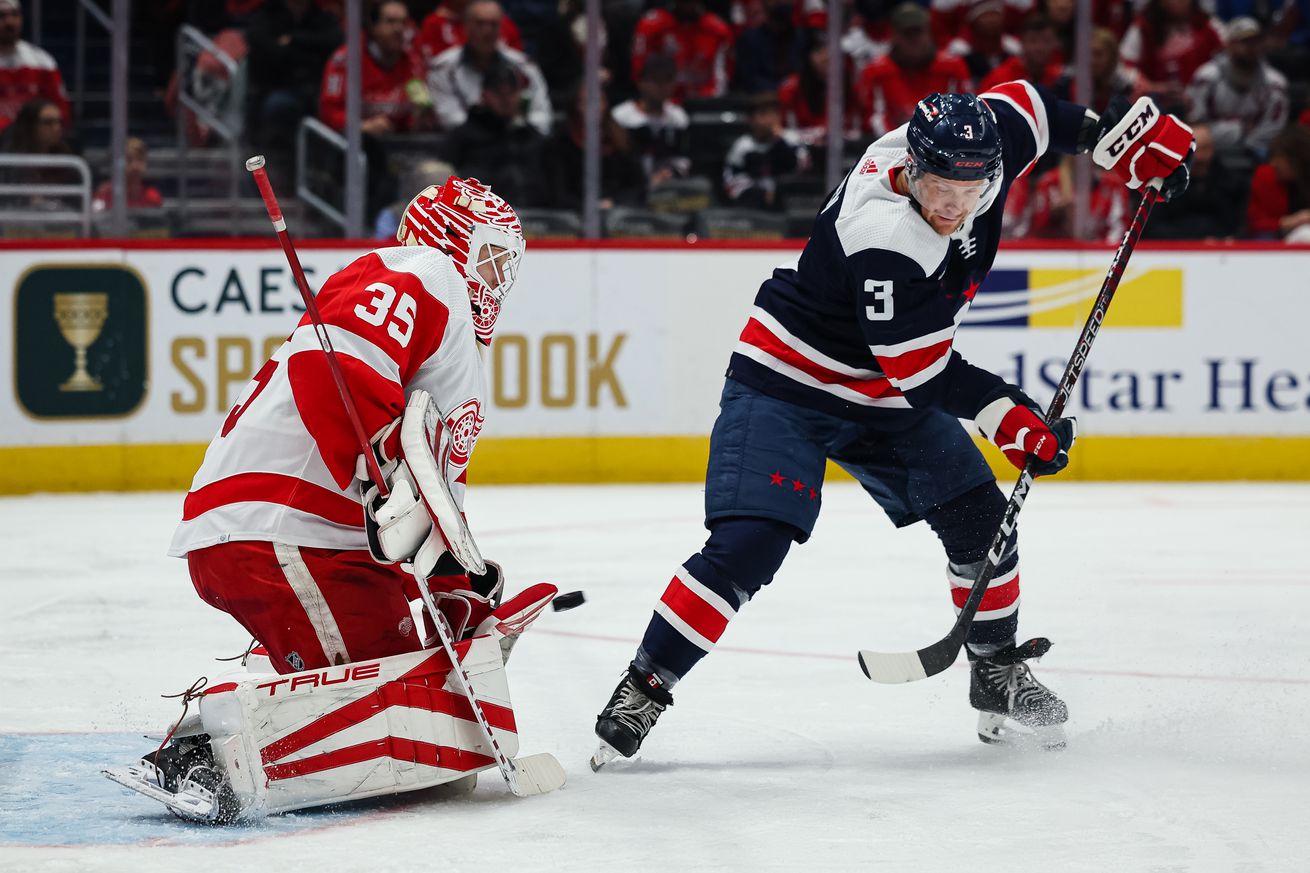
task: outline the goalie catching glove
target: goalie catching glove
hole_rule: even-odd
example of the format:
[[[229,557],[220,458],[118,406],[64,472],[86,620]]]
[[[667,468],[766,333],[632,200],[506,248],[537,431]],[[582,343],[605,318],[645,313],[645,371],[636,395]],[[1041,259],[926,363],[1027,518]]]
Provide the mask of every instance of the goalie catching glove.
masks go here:
[[[363,490],[365,521],[371,555],[382,564],[410,561],[425,578],[432,573],[442,555],[448,552],[471,574],[483,575],[488,571],[445,476],[453,440],[428,392],[417,390],[410,397],[402,415],[376,435],[370,443],[391,493],[383,499],[375,483]],[[361,455],[357,463],[357,477],[367,481],[365,458]]]
[[[1060,472],[1068,463],[1068,453],[1076,438],[1076,418],[1059,418],[1048,427],[1037,404],[1016,386],[1005,384],[983,398],[982,407],[975,416],[975,423],[985,436],[998,446],[1013,465],[1022,471],[1030,456],[1034,457],[1033,474],[1037,476],[1050,475]]]

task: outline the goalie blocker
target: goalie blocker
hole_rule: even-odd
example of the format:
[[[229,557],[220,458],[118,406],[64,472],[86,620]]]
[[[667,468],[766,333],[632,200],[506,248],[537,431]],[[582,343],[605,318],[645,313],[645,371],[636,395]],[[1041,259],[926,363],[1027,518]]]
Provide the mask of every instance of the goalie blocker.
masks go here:
[[[497,765],[493,753],[454,677],[451,662],[442,648],[294,673],[231,676],[199,693],[198,708],[172,730],[171,744],[130,767],[103,771],[109,779],[162,803],[183,819],[226,824],[239,819],[428,788],[462,780]],[[504,650],[538,617],[558,591],[553,585],[537,584],[502,605],[455,648],[476,689],[478,701],[500,748],[510,756],[518,750],[518,732],[504,668]],[[563,783],[564,773],[548,754],[515,760],[516,769],[549,790]]]

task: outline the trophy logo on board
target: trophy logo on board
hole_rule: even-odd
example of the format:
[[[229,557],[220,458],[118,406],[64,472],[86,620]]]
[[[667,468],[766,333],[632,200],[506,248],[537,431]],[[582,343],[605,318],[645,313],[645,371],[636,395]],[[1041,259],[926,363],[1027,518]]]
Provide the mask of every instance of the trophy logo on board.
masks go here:
[[[108,294],[100,292],[58,292],[53,295],[54,303],[54,315],[63,338],[75,349],[75,365],[73,374],[59,386],[59,391],[70,392],[102,391],[104,386],[87,371],[87,350],[99,337],[108,316]]]

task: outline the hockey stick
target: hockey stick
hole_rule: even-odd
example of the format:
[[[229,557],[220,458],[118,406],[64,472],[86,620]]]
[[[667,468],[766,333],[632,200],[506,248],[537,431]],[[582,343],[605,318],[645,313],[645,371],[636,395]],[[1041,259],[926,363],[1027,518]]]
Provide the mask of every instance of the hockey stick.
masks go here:
[[[264,155],[256,155],[246,161],[245,168],[252,174],[264,202],[268,215],[281,244],[301,296],[327,358],[329,368],[365,461],[369,475],[380,496],[385,499],[389,494],[389,489],[365,432],[355,404],[349,390],[326,328],[309,287],[277,200],[266,173]]]
[[[968,597],[948,635],[935,643],[914,652],[884,653],[862,650],[857,654],[860,666],[867,677],[875,682],[894,684],[916,681],[941,673],[956,660],[965,642],[971,624],[1004,552],[1016,520],[1033,482],[1031,457],[1023,469],[1006,506],[1001,523],[988,551],[985,564],[972,586]],[[1060,418],[1071,392],[1080,376],[1131,254],[1140,237],[1153,206],[1160,199],[1159,180],[1152,181],[1117,251],[1045,416],[1048,424]]]
[[[423,602],[436,628],[439,640],[451,663],[455,677],[493,754],[501,774],[513,795],[524,797],[547,793],[561,787],[565,781],[565,774],[557,759],[548,752],[512,759],[502,750],[475,695],[471,679],[456,651],[450,628],[437,606],[426,579],[416,572],[415,579]]]

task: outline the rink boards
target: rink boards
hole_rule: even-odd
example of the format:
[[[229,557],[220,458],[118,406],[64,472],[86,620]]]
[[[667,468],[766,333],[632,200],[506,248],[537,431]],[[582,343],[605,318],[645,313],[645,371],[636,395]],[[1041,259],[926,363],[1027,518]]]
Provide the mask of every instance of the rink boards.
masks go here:
[[[0,250],[0,286],[9,299],[0,309],[0,331],[13,351],[0,357],[0,492],[185,488],[202,454],[251,375],[300,319],[298,297],[279,248],[264,242],[4,245]],[[724,368],[761,280],[798,253],[800,244],[702,245],[532,245],[496,335],[487,419],[469,474],[475,482],[696,481],[702,474]],[[1146,248],[1135,253],[1069,410],[1080,419],[1080,443],[1066,477],[1085,479],[1310,479],[1310,360],[1303,334],[1310,321],[1310,250],[1267,246]],[[1020,384],[1043,404],[1048,401],[1110,260],[1107,248],[1023,248],[1004,249],[969,312],[955,345],[968,359]],[[367,243],[302,244],[300,255],[314,285],[367,249]]]

